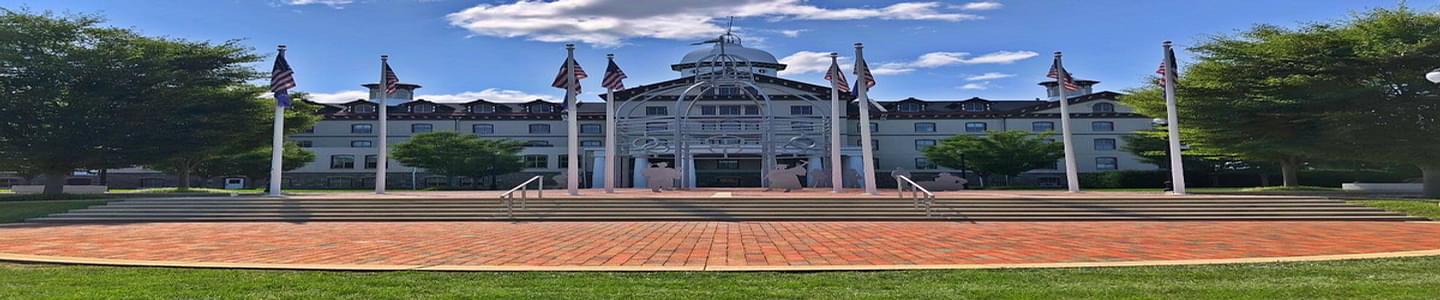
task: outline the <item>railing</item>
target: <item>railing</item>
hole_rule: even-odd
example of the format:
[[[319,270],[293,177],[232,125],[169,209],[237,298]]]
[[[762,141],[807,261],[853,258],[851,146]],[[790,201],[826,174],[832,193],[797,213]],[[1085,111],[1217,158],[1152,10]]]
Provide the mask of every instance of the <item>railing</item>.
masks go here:
[[[909,190],[912,201],[913,208],[919,209],[923,206],[927,216],[932,216],[932,211],[936,197],[931,191],[916,183],[907,176],[900,175],[895,177],[897,182],[897,187],[899,191],[899,199],[905,199],[905,193]]]
[[[529,186],[532,182],[537,184],[537,199],[543,198],[543,191],[544,181],[542,176],[534,176],[499,196],[501,202],[505,207],[508,217],[513,218],[513,207],[516,197],[515,192],[519,190],[521,210],[526,209],[528,197]]]

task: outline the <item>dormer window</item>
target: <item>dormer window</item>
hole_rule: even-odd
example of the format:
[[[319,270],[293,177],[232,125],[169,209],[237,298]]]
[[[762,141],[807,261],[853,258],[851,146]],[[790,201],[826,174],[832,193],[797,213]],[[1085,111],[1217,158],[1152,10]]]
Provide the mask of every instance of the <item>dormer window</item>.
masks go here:
[[[1111,113],[1115,112],[1115,108],[1114,104],[1108,103],[1098,103],[1093,105],[1092,106],[1092,111],[1098,113]]]
[[[919,112],[924,110],[924,105],[920,103],[906,102],[908,103],[900,103],[897,108],[900,112]]]
[[[531,106],[531,112],[546,113],[554,112],[554,106],[550,104],[535,104]]]
[[[472,112],[479,113],[493,113],[497,111],[495,105],[487,104],[478,104],[471,107]]]
[[[412,106],[412,113],[435,113],[435,105],[426,103],[416,104],[416,105]]]
[[[987,103],[979,102],[970,102],[962,104],[962,109],[967,112],[981,112],[986,111],[988,107]]]
[[[357,113],[372,113],[376,112],[376,106],[369,104],[359,104],[351,107],[352,112]]]

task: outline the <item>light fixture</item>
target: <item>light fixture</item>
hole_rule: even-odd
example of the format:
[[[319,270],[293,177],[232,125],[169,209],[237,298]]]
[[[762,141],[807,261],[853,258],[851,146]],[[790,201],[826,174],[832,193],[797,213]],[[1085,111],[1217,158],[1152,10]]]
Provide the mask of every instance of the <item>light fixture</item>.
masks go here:
[[[1425,78],[1430,82],[1440,84],[1440,68],[1431,71],[1425,74]]]

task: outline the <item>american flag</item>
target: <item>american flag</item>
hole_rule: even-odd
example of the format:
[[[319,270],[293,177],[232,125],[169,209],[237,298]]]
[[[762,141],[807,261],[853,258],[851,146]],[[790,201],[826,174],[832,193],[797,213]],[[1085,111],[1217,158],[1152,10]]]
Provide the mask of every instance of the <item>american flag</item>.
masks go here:
[[[857,58],[857,61],[855,65],[855,72],[857,75],[857,87],[860,82],[864,82],[867,88],[871,88],[875,86],[877,82],[875,78],[869,69],[867,64],[863,58]]]
[[[1167,65],[1176,65],[1173,49],[1167,49],[1166,50],[1165,57],[1160,64],[1156,72],[1161,77],[1156,81],[1161,87],[1165,87],[1172,79],[1172,77],[1178,77],[1178,74],[1171,74],[1171,72],[1167,72]],[[1177,70],[1172,70],[1178,72],[1178,67]]]
[[[1163,59],[1158,68],[1158,69],[1154,72],[1160,76],[1156,81],[1159,85],[1163,87],[1166,85],[1168,72],[1166,70],[1166,65]]]
[[[282,107],[287,107],[291,106],[291,99],[288,90],[297,86],[293,76],[293,71],[286,60],[282,51],[277,56],[272,72],[271,83],[271,90],[274,94],[277,101],[277,106]]]
[[[581,66],[572,57],[564,63],[562,65],[552,84],[552,87],[564,89],[568,88],[568,83],[569,79],[567,75],[567,70],[569,65],[573,64],[575,67],[574,73],[576,81],[575,92],[578,95],[581,91],[581,86],[578,81],[589,77],[588,76]]]
[[[613,60],[610,60],[606,70],[605,75],[602,81],[602,87],[610,89],[619,90],[624,89],[623,79],[629,78],[625,74]]]
[[[832,62],[832,64],[824,79],[831,82],[832,86],[840,92],[843,93],[850,93],[850,88],[841,68],[836,62]]]
[[[397,76],[393,70],[388,64],[387,61],[384,65],[385,89],[385,93],[387,96],[393,94],[397,91],[400,81]]]
[[[1046,77],[1056,79],[1063,85],[1064,89],[1071,91],[1079,91],[1080,87],[1073,81],[1073,74],[1066,71],[1061,67],[1061,61],[1057,54],[1057,56],[1053,64]],[[1060,73],[1064,74],[1063,79]]]

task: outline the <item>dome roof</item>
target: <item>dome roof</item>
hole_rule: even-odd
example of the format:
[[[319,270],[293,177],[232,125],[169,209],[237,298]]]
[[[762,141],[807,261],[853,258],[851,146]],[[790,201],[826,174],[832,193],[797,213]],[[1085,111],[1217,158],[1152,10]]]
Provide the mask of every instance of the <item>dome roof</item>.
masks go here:
[[[727,40],[723,44],[725,53],[751,61],[753,63],[762,63],[779,64],[775,56],[765,51],[757,49],[745,47],[737,43],[733,43]],[[679,64],[690,64],[695,63],[708,56],[719,54],[721,50],[722,43],[716,43],[714,46],[707,49],[698,49],[687,54],[683,57]]]

